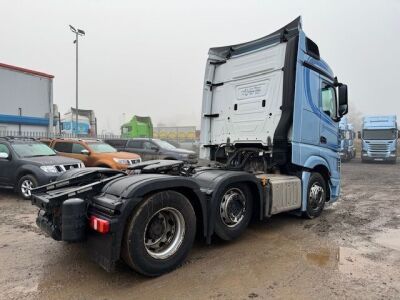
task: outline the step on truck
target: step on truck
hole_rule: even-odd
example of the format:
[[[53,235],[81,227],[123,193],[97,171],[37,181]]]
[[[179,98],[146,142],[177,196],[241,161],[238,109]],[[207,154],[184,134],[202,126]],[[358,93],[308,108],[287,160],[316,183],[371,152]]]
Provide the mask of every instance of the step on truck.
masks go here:
[[[170,271],[184,262],[197,234],[210,244],[214,235],[227,242],[241,236],[252,219],[263,219],[282,212],[290,212],[310,218],[320,216],[326,202],[338,200],[340,188],[340,169],[338,123],[347,110],[347,86],[338,82],[330,68],[321,58],[317,45],[304,34],[299,18],[275,32],[252,42],[210,49],[205,74],[201,123],[201,156],[211,162],[204,166],[188,165],[180,161],[157,160],[144,162],[130,167],[129,172],[98,168],[71,171],[62,175],[57,182],[33,190],[32,203],[40,208],[37,220],[38,226],[55,240],[70,242],[84,242],[88,245],[90,256],[107,271],[112,271],[120,260],[141,274],[154,277]]]
[[[362,144],[361,158],[362,162],[375,161],[384,161],[394,163],[396,163],[397,157],[397,146],[398,132],[396,116],[391,114],[390,116],[364,116],[362,124],[362,129],[359,138],[361,138]]]
[[[356,154],[355,144],[354,146],[355,133],[353,124],[349,123],[347,117],[344,117],[340,120],[339,125],[340,147],[339,154],[340,152],[340,157],[342,162],[345,162],[355,158]]]

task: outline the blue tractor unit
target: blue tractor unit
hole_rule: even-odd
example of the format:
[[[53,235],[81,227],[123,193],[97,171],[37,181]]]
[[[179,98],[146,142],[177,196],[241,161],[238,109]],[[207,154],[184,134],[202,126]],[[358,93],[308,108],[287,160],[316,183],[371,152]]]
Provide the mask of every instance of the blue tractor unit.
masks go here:
[[[340,146],[340,157],[342,162],[350,160],[356,156],[356,150],[354,144],[355,135],[354,126],[350,123],[348,121],[347,117],[343,117],[340,121],[339,124]]]
[[[122,260],[133,269],[147,276],[157,276],[170,271],[183,263],[192,246],[196,232],[210,244],[214,235],[226,241],[240,238],[252,219],[265,219],[282,212],[289,212],[309,218],[319,217],[326,203],[338,200],[340,190],[339,121],[347,112],[347,86],[339,82],[326,62],[320,57],[319,48],[302,30],[301,19],[297,19],[269,35],[251,42],[210,49],[205,72],[201,121],[201,157],[210,161],[204,165],[191,165],[181,161],[161,160],[148,161],[132,166],[128,172],[97,168],[66,172],[57,181],[33,190],[32,203],[41,209],[36,220],[39,227],[56,240],[87,243],[91,257],[107,271],[113,270],[118,260]]]
[[[363,118],[362,129],[360,137],[362,141],[362,149],[361,156],[362,162],[375,161],[387,161],[392,163],[396,163],[397,155],[397,146],[398,132],[396,116],[394,115],[387,116],[366,116]]]

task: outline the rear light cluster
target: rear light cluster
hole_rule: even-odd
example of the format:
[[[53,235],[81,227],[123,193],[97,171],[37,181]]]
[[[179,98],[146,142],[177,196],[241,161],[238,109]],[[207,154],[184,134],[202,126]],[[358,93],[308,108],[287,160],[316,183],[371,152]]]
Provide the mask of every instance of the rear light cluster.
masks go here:
[[[91,228],[96,231],[103,234],[108,233],[110,230],[110,225],[109,221],[101,219],[97,217],[93,216],[91,216],[89,222],[90,228]]]

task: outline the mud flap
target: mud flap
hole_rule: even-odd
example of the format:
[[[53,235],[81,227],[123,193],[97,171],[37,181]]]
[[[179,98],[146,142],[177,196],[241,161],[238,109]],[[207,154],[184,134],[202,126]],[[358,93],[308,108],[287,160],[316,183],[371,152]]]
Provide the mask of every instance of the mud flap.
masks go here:
[[[90,259],[97,263],[104,269],[108,272],[114,272],[116,263],[119,258],[119,254],[118,257],[115,252],[116,247],[115,242],[116,244],[116,238],[115,233],[103,234],[99,233],[92,231],[88,235],[87,245],[89,250]]]
[[[329,181],[330,195],[330,203],[335,202],[338,200],[340,193],[340,179],[332,178],[331,177]]]
[[[311,173],[307,171],[303,171],[302,174],[302,199],[301,212],[303,212],[307,210],[307,192],[309,181],[311,174]]]

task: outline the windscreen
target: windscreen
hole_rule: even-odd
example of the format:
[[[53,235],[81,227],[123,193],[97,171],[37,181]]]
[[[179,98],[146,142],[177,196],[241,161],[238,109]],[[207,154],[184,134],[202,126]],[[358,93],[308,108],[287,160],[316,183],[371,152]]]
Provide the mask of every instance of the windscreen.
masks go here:
[[[105,143],[101,143],[98,142],[94,143],[88,143],[92,151],[96,153],[110,153],[117,152],[117,150],[111,146]]]
[[[392,140],[396,139],[397,134],[397,130],[393,128],[394,129],[385,129],[367,130],[363,130],[363,139],[366,140]]]
[[[17,144],[12,144],[12,147],[17,154],[21,157],[29,157],[48,156],[53,156],[57,154],[50,148],[46,145],[41,143],[15,143]]]

